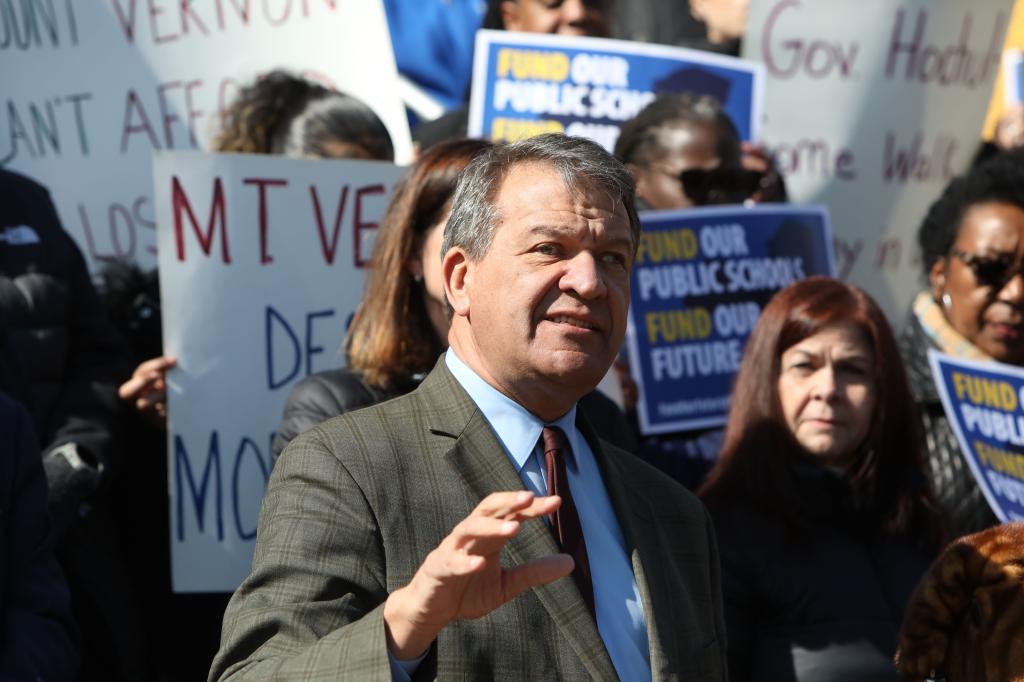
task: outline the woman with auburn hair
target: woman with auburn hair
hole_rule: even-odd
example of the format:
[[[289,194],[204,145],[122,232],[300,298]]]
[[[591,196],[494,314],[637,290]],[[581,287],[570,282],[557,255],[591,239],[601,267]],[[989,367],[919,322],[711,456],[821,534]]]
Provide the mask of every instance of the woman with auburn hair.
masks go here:
[[[461,139],[439,143],[423,153],[400,181],[379,227],[362,300],[348,330],[345,343],[347,367],[316,373],[298,382],[290,395],[272,445],[275,459],[290,441],[299,434],[332,417],[395,397],[413,390],[434,365],[447,346],[449,319],[441,269],[441,244],[459,174],[476,155],[493,144],[483,140]],[[623,413],[607,398],[595,391],[584,397],[580,402],[601,438],[630,450],[634,444]]]
[[[700,493],[714,519],[720,548],[728,637],[731,680],[855,680],[898,679],[891,662],[905,603],[939,547],[938,515],[926,485],[914,408],[894,336],[878,305],[859,288],[827,277],[810,277],[781,290],[766,306],[749,340],[734,387],[722,453]]]

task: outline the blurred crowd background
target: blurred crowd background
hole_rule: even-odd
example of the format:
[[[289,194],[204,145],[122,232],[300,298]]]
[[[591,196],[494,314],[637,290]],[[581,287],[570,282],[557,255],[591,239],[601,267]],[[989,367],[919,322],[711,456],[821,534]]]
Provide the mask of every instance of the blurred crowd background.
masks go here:
[[[763,310],[746,348],[724,428],[645,436],[636,417],[638,387],[624,354],[614,369],[615,391],[588,394],[581,408],[603,437],[657,466],[700,495],[714,518],[722,564],[732,680],[833,680],[922,679],[941,669],[947,680],[1024,680],[1024,533],[1012,524],[1001,525],[974,478],[943,409],[927,359],[928,348],[980,363],[1024,364],[1024,104],[1006,104],[1001,81],[969,159],[915,222],[919,290],[904,318],[893,319],[862,289],[837,279],[813,277],[781,290]],[[0,677],[12,679],[203,680],[219,644],[220,620],[230,594],[176,594],[171,590],[166,389],[177,359],[163,353],[158,272],[130,261],[110,261],[94,272],[62,225],[43,177],[27,178],[0,165],[0,382]],[[437,255],[459,172],[492,141],[465,138],[476,29],[619,38],[739,56],[748,26],[746,0],[383,0],[415,150],[378,227],[362,303],[345,331],[344,366],[311,374],[292,387],[273,440],[274,459],[296,435],[329,418],[414,390],[447,345],[448,319]],[[651,211],[788,202],[787,182],[769,144],[744,140],[715,97],[691,93],[665,93],[623,124],[614,152],[635,177],[639,208]],[[281,155],[296,158],[396,161],[396,146],[379,114],[362,100],[283,68],[240,86],[209,145],[215,152]],[[1006,46],[1024,45],[1024,13],[1017,2]],[[16,25],[12,2],[0,2],[7,30]],[[843,422],[828,438],[818,426],[829,419]]]

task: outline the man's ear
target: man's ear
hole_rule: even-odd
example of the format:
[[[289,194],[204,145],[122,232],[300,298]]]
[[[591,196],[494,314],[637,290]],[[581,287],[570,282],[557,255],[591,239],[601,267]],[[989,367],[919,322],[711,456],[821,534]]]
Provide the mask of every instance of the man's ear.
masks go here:
[[[442,262],[445,296],[455,315],[468,317],[470,308],[470,291],[472,284],[473,264],[464,250],[460,247],[451,247],[444,256]]]
[[[948,258],[938,258],[933,264],[929,272],[929,282],[934,301],[941,301],[943,296],[946,292],[946,271],[948,264]]]
[[[505,31],[518,31],[522,29],[520,17],[520,9],[516,0],[505,0],[499,4],[502,22]]]

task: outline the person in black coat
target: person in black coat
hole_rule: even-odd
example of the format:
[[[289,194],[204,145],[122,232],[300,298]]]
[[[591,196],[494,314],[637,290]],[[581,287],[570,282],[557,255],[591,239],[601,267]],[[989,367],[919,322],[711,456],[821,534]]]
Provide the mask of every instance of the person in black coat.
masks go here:
[[[70,598],[66,582],[53,554],[53,529],[47,510],[47,487],[31,418],[19,404],[0,390],[0,498],[0,650],[0,679],[37,679],[57,682],[76,679],[79,660],[75,645],[77,632],[71,615]]]
[[[904,609],[913,590],[941,543],[938,513],[925,483],[919,434],[914,427],[913,405],[893,334],[877,304],[858,288],[826,277],[810,277],[780,291],[765,308],[749,340],[733,392],[722,454],[700,493],[711,513],[719,540],[731,680],[820,681],[899,680],[892,663]]]
[[[116,387],[127,371],[122,341],[107,322],[80,251],[62,227],[46,188],[26,177],[0,169],[0,343],[5,351],[0,358],[0,387],[25,406],[32,416],[49,482],[51,507],[61,532],[80,508],[109,478],[116,466],[115,427],[117,416]]]
[[[297,383],[289,396],[271,448],[275,459],[295,436],[332,417],[408,393],[416,387],[446,347],[449,320],[441,273],[441,241],[458,175],[478,153],[492,145],[488,141],[463,139],[440,143],[425,152],[400,181],[378,231],[363,300],[352,321],[346,340],[347,367],[314,374]],[[608,398],[595,391],[581,399],[582,409],[600,436],[629,451],[636,445],[622,411]]]
[[[22,404],[32,417],[48,485],[49,508],[54,525],[56,552],[70,586],[75,617],[82,629],[83,678],[111,680],[147,679],[149,674],[134,593],[128,588],[122,549],[111,519],[109,493],[120,468],[117,387],[130,373],[123,341],[108,323],[80,250],[63,228],[46,188],[26,177],[0,169],[0,387]]]

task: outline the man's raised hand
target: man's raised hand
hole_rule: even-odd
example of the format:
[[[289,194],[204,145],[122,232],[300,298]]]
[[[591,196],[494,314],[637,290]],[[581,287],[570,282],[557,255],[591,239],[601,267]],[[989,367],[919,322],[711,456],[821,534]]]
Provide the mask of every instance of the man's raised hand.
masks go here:
[[[392,593],[385,604],[384,617],[389,649],[397,659],[410,660],[422,654],[445,626],[454,620],[480,618],[528,589],[551,582],[572,572],[574,564],[572,558],[564,554],[556,554],[506,569],[500,563],[501,549],[517,533],[523,520],[548,516],[560,506],[562,500],[558,496],[538,497],[527,491],[493,493],[483,500],[426,558],[408,585]]]

